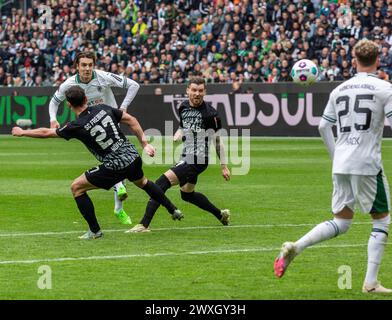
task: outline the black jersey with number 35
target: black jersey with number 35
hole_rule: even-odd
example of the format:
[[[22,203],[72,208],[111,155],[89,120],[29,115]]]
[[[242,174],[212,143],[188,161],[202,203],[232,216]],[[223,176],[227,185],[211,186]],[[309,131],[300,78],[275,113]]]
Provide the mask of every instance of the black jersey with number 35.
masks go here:
[[[77,119],[56,130],[57,134],[61,137],[67,140],[74,138],[80,140],[90,151],[93,155],[107,167],[114,170],[119,170],[125,168],[135,160],[139,155],[134,145],[129,142],[121,130],[118,124],[122,117],[123,111],[101,104],[93,107],[89,107],[81,113]]]

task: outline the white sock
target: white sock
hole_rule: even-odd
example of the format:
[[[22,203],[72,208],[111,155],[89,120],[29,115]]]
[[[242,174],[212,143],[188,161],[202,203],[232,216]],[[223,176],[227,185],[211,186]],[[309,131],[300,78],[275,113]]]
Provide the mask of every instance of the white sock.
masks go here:
[[[349,228],[352,222],[352,219],[345,219],[335,218],[332,220],[326,221],[319,224],[297,241],[295,244],[297,254],[301,252],[306,248],[310,246],[337,236],[338,235],[346,232]]]
[[[117,186],[120,186],[124,183],[120,182],[113,186],[114,192],[114,196],[115,206],[114,208],[115,212],[119,212],[123,207],[122,200],[121,202],[117,195]]]
[[[114,191],[117,192],[117,188],[123,186],[127,185],[125,183],[125,181],[121,181],[117,183],[113,186]]]
[[[118,197],[116,191],[114,193],[115,206],[114,208],[115,212],[117,212],[121,210],[122,208],[123,210],[123,204]]]
[[[366,275],[365,279],[365,283],[369,285],[375,285],[377,282],[378,273],[384,251],[385,246],[387,242],[389,226],[390,222],[390,216],[388,215],[387,217],[380,219],[373,219],[373,228],[369,238],[368,247],[368,262]]]

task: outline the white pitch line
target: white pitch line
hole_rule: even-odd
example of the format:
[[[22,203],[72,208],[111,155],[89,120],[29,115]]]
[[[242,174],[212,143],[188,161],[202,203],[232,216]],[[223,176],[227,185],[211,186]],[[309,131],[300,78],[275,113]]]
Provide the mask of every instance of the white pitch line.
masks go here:
[[[143,258],[149,258],[171,256],[199,255],[210,254],[229,254],[234,253],[257,252],[267,252],[274,251],[278,252],[281,248],[270,248],[263,247],[259,248],[250,248],[238,249],[220,250],[198,251],[193,251],[176,253],[172,252],[151,253],[123,255],[101,256],[74,257],[54,258],[35,259],[29,260],[16,260],[0,261],[0,265],[23,264],[45,263],[54,262],[76,261],[97,260],[113,260],[120,259]],[[310,249],[317,248],[336,248],[359,247],[364,247],[368,244],[342,244],[340,245],[320,245],[308,248]]]
[[[37,156],[35,155],[42,156],[48,156],[49,153],[51,156],[56,155],[68,155],[71,153],[69,152],[53,152],[55,153],[49,152],[51,153],[45,152],[7,152],[9,153],[4,153],[0,154],[0,157],[15,156]],[[72,155],[77,154],[90,154],[86,151],[87,152],[82,151],[84,152],[72,152]]]
[[[316,224],[272,224],[250,225],[235,225],[223,227],[221,226],[206,226],[184,227],[162,228],[153,228],[152,231],[163,231],[186,230],[192,230],[215,229],[220,229],[243,228],[273,228],[280,227],[285,228],[296,227],[315,226]],[[24,233],[8,233],[0,234],[0,238],[3,237],[15,237],[38,236],[51,236],[82,233],[86,230],[74,230],[72,231],[46,232]],[[120,232],[124,232],[129,229],[109,229],[107,230],[103,229],[103,233]],[[371,224],[371,222],[357,222],[352,224],[360,225]]]

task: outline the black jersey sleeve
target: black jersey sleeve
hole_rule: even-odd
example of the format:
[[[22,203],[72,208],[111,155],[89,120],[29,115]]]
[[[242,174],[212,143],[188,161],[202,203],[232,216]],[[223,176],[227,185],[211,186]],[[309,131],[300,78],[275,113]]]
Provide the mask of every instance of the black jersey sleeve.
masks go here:
[[[207,129],[212,129],[215,131],[222,129],[222,125],[220,116],[217,110],[212,107],[211,105],[207,104],[207,106],[204,112],[203,116],[205,123]]]
[[[183,128],[183,123],[182,112],[185,107],[185,105],[186,104],[182,103],[179,108],[178,110],[179,118],[179,123],[180,121],[179,126],[181,128]]]
[[[117,122],[120,122],[122,118],[123,112],[122,110],[118,109],[116,109],[112,108],[112,111],[113,115]]]
[[[218,113],[217,113],[215,117],[214,116],[215,126],[215,131],[217,131],[223,128],[222,127],[221,119]]]
[[[76,137],[76,133],[78,128],[73,122],[69,122],[71,123],[68,123],[62,127],[57,129],[56,130],[57,135],[64,139],[69,140]]]
[[[121,121],[123,113],[123,111],[119,109],[114,108],[108,105],[103,104],[95,106],[100,108],[104,110],[108,112],[107,113],[113,116],[115,121],[116,120],[119,123]]]

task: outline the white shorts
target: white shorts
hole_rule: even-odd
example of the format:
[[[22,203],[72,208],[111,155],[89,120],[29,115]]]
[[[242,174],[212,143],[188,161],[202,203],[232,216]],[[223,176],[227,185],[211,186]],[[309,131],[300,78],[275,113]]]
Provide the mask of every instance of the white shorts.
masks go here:
[[[332,213],[337,214],[346,206],[353,211],[355,210],[355,205],[357,204],[362,212],[367,213],[378,213],[389,212],[390,203],[389,186],[386,177],[381,170],[378,175],[374,176],[364,175],[333,174],[333,185],[332,208]]]

